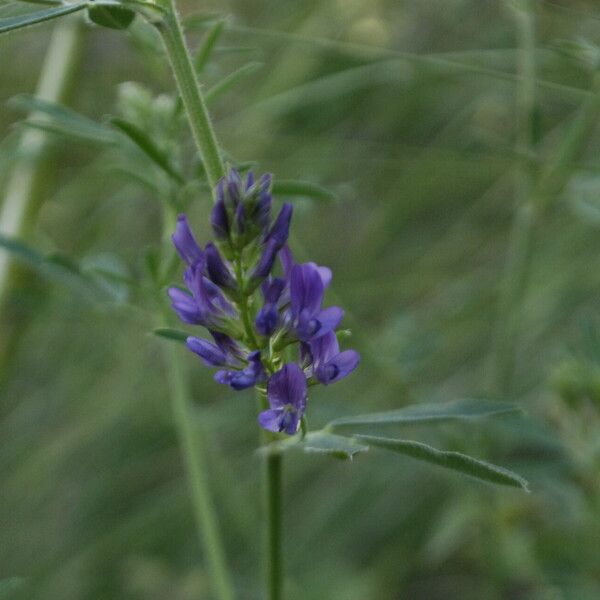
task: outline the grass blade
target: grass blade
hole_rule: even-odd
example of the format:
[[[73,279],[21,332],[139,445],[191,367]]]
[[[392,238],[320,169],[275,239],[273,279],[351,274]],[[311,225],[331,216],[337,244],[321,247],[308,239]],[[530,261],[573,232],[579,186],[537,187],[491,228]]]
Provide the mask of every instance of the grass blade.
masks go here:
[[[260,62],[251,62],[244,65],[221,80],[208,90],[205,95],[205,100],[209,103],[227,92],[241,80],[256,71],[264,64]]]
[[[183,184],[184,180],[181,174],[174,168],[165,152],[157,146],[147,134],[131,122],[115,117],[110,120],[111,124],[124,134],[149,158],[158,166],[170,177],[179,184]]]

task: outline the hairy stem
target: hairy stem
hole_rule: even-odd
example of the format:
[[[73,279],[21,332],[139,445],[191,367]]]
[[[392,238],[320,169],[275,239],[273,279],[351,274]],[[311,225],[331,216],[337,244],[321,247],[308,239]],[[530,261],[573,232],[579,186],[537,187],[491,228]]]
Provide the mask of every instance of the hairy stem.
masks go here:
[[[193,64],[192,60],[187,47],[181,23],[173,0],[164,0],[165,10],[164,17],[155,24],[162,38],[178,89],[184,105],[195,142],[205,169],[209,185],[214,189],[217,182],[224,174],[224,167],[215,134]]]

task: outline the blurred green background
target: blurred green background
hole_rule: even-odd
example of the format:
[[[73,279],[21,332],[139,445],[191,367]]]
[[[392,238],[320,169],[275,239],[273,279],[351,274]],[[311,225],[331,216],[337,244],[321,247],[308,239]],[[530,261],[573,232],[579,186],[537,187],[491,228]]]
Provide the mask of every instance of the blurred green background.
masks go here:
[[[336,416],[499,392],[494,375],[494,342],[507,325],[497,317],[514,214],[527,197],[518,183],[523,164],[534,179],[559,155],[584,103],[594,97],[593,68],[564,50],[566,40],[600,44],[600,9],[595,1],[536,2],[531,16],[500,0],[264,0],[228,2],[180,2],[183,14],[218,12],[231,18],[201,79],[207,88],[250,60],[262,65],[210,105],[217,132],[228,154],[283,179],[305,179],[333,191],[335,200],[297,198],[292,246],[298,258],[332,266],[335,276],[329,299],[344,306],[353,335],[348,344],[362,352],[362,366],[350,379],[310,396],[311,429]],[[510,467],[530,479],[532,494],[495,488],[398,456],[374,452],[350,462],[291,453],[285,464],[285,552],[288,598],[309,600],[478,599],[586,600],[600,598],[600,339],[597,315],[600,308],[600,135],[592,118],[581,135],[581,151],[569,159],[531,228],[532,252],[523,295],[512,308],[517,324],[515,371],[502,397],[521,403],[528,416],[408,431],[406,437],[432,442]],[[153,299],[115,277],[104,281],[108,298],[81,293],[59,280],[22,267],[13,273],[0,318],[0,578],[24,577],[17,598],[73,600],[188,600],[211,597],[173,426],[162,353],[164,341],[154,337]],[[41,253],[57,252],[83,263],[144,282],[149,247],[168,246],[161,234],[161,200],[141,179],[157,177],[141,156],[123,157],[116,149],[59,131],[50,135],[23,239]],[[260,477],[254,398],[218,387],[198,360],[182,349],[179,355],[192,380],[195,426],[205,443],[212,489],[240,599],[261,598]],[[84,25],[66,105],[99,123],[109,115],[127,115],[157,137],[191,178],[197,171],[186,125],[163,116],[173,108],[173,84],[154,33],[138,19],[128,34]],[[53,28],[51,24],[0,37],[0,190],[27,157],[19,146],[25,114],[10,97],[34,92]],[[519,98],[528,83],[517,76],[523,59],[519,30],[525,19],[535,28],[535,96],[527,122],[521,123]],[[191,183],[180,194],[202,242],[208,240],[209,193]],[[190,18],[189,44],[196,49],[211,22]]]

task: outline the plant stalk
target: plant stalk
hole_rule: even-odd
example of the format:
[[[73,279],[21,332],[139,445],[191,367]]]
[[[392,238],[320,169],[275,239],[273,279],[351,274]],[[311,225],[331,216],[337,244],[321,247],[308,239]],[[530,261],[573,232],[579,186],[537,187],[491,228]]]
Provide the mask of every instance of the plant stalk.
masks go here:
[[[47,134],[41,130],[29,128],[24,131],[16,151],[17,159],[14,170],[8,180],[0,213],[0,232],[7,237],[22,237],[33,215],[33,210],[44,175],[46,160]],[[83,36],[82,20],[77,16],[64,18],[54,29],[46,55],[35,94],[40,99],[54,103],[64,102],[77,67]],[[0,250],[0,305],[10,285],[11,260],[8,252]],[[30,117],[43,121],[48,119],[47,115],[34,113]]]
[[[166,11],[164,18],[155,24],[161,35],[186,112],[191,129],[206,172],[208,183],[214,190],[218,181],[225,173],[224,165],[206,105],[185,40],[180,20],[173,0],[163,0]],[[282,570],[281,551],[282,492],[281,487],[282,459],[279,454],[268,452],[265,462],[265,476],[267,527],[267,562],[268,596],[269,600],[279,600],[281,596]],[[185,430],[184,422],[189,421],[184,418],[185,398],[184,390],[179,388],[178,364],[170,366],[172,371],[175,366],[174,388],[177,393],[175,406],[182,431],[185,455],[193,452],[187,440],[191,433]],[[256,339],[249,318],[246,300],[243,304],[244,324],[248,339],[257,346]],[[171,360],[177,363],[175,355]],[[193,485],[200,487],[199,482]]]
[[[532,255],[533,236],[536,220],[537,212],[532,193],[534,183],[533,158],[535,150],[534,130],[535,92],[535,13],[534,0],[524,0],[522,7],[512,7],[515,18],[518,51],[517,60],[518,85],[516,91],[517,133],[516,150],[520,160],[516,175],[516,198],[518,203],[511,228],[507,260],[501,296],[499,301],[494,353],[493,387],[502,397],[511,393],[514,377],[516,352],[521,319],[522,302],[526,291]]]
[[[267,452],[265,459],[267,534],[267,566],[268,600],[280,600],[282,596],[282,476],[282,464],[283,458],[280,452]]]
[[[184,105],[195,142],[205,169],[208,182],[213,191],[219,179],[225,174],[224,166],[214,130],[186,42],[174,0],[164,0],[165,12],[163,19],[155,23],[163,41],[176,83]]]

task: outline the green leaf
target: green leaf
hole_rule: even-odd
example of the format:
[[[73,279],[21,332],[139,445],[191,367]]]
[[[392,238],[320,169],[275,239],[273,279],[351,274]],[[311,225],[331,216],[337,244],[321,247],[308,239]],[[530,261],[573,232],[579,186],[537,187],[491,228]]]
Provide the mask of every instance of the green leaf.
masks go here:
[[[19,94],[8,101],[9,106],[16,108],[25,112],[34,114],[24,124],[30,126],[84,139],[95,143],[106,144],[116,143],[118,137],[111,129],[92,120],[64,106],[44,100],[28,94]]]
[[[189,336],[189,334],[183,331],[170,328],[157,328],[153,330],[153,334],[159,337],[161,337],[169,340],[176,341],[184,344]]]
[[[395,439],[364,435],[354,435],[355,439],[373,446],[407,455],[418,460],[429,462],[445,468],[460,472],[475,478],[497,484],[520,488],[528,492],[528,482],[520,476],[502,467],[497,466],[454,451],[442,451],[423,443],[409,440]]]
[[[87,6],[87,2],[81,2],[72,4],[63,5],[39,11],[32,12],[4,19],[0,19],[0,34],[3,33],[37,24],[72,13],[76,12],[83,9]]]
[[[208,90],[205,95],[205,99],[208,104],[228,91],[245,77],[257,71],[264,64],[260,62],[250,62],[241,67],[224,78]]]
[[[274,194],[285,196],[301,196],[321,200],[332,200],[336,197],[332,192],[321,186],[314,183],[296,180],[279,180],[274,180],[272,190]]]
[[[46,278],[66,285],[75,291],[91,300],[97,300],[101,290],[80,271],[76,263],[66,256],[57,254],[46,257],[19,240],[0,235],[0,247],[9,252],[16,258],[39,273]]]
[[[323,431],[316,431],[307,433],[302,443],[298,444],[306,453],[318,453],[331,455],[338,458],[347,459],[353,459],[354,455],[370,450],[368,446],[360,443],[354,439],[343,436],[333,434]]]
[[[436,422],[443,422],[459,420],[467,420],[522,412],[521,408],[513,404],[487,400],[461,399],[452,402],[432,404],[417,404],[395,410],[338,418],[328,424],[326,429],[334,429],[349,426],[400,424],[418,424]]]
[[[226,19],[218,20],[205,35],[203,40],[196,54],[194,61],[195,68],[197,73],[200,74],[204,69],[209,60],[215,45],[223,31],[226,23]]]
[[[130,26],[135,17],[135,12],[122,6],[100,5],[88,7],[88,15],[91,21],[101,26],[118,30],[125,30]]]
[[[110,123],[129,138],[138,148],[170,177],[178,183],[183,184],[184,180],[181,174],[172,165],[166,152],[159,148],[149,136],[141,129],[132,123],[123,119],[114,117],[110,121]]]
[[[11,577],[6,579],[0,580],[0,600],[8,600],[12,597],[12,592],[18,591],[25,584],[25,579],[21,577]]]

